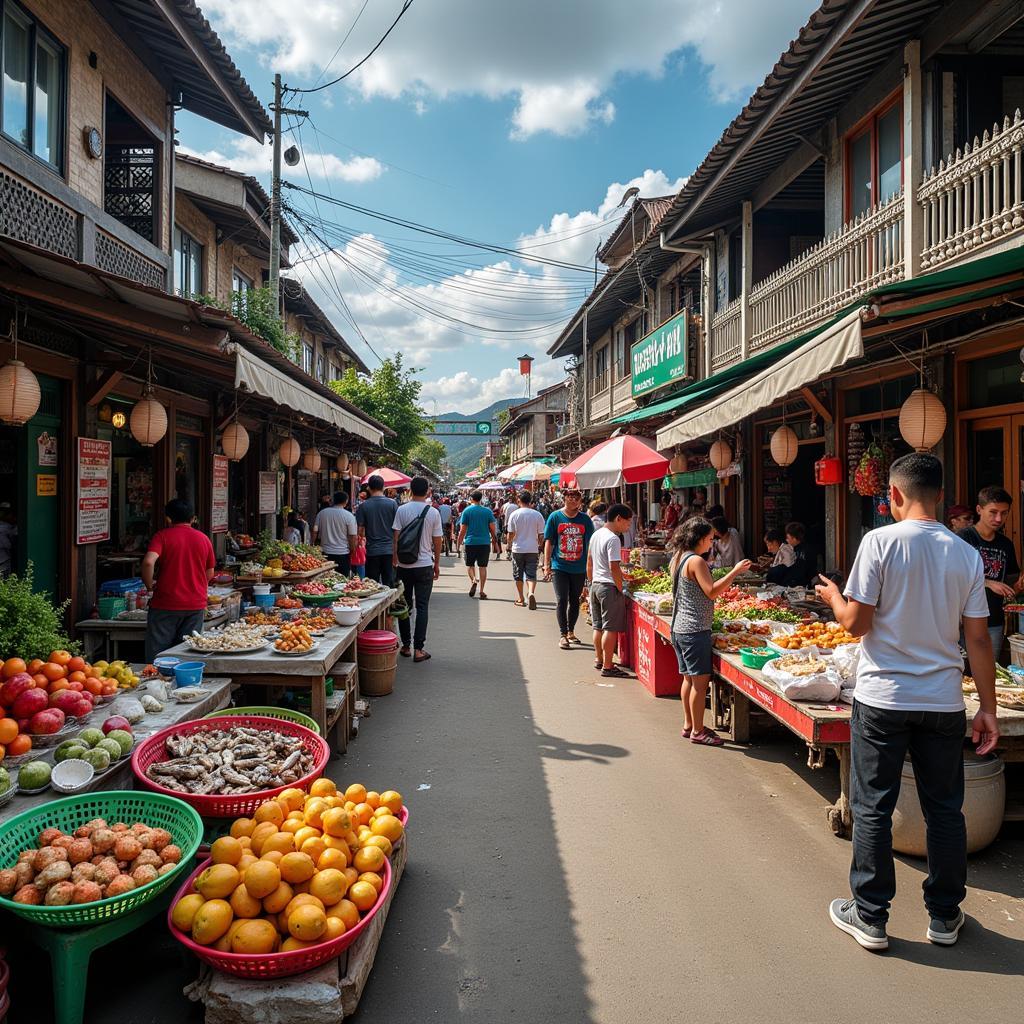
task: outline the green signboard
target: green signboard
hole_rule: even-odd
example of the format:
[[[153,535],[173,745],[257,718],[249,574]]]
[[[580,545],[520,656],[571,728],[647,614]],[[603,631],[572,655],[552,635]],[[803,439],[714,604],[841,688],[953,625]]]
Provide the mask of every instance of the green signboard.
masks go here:
[[[432,436],[473,435],[487,436],[494,433],[494,424],[490,421],[454,420],[433,420],[428,422],[425,433]]]
[[[687,358],[688,320],[687,311],[683,310],[642,339],[633,344],[631,350],[632,396],[634,400],[688,377]]]

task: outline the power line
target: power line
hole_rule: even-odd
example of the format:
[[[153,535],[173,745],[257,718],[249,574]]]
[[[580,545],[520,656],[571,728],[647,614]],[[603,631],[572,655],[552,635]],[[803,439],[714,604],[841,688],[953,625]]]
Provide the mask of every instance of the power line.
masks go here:
[[[328,62],[322,69],[313,84],[315,86],[319,83],[321,79],[326,73],[337,57],[358,23],[370,0],[364,0],[363,4],[352,23]]]

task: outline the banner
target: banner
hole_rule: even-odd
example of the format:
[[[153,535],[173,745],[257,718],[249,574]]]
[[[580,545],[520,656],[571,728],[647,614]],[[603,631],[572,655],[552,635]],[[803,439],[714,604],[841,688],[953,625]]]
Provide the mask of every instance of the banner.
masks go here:
[[[228,531],[228,502],[229,460],[227,456],[214,454],[213,457],[211,527],[211,533],[222,533]]]
[[[259,515],[275,514],[279,511],[278,506],[278,475],[276,471],[265,471],[259,473]]]
[[[110,540],[110,507],[111,441],[78,437],[77,495],[77,514],[76,543],[82,545]]]

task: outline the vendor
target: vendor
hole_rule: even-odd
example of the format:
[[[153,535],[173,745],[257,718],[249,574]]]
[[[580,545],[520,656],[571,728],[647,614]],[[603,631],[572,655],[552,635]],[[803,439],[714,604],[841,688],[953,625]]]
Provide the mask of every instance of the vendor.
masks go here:
[[[783,564],[773,565],[766,574],[766,581],[788,587],[809,587],[817,578],[817,554],[805,540],[806,530],[804,524],[795,521],[787,524],[785,528],[785,541],[793,551],[793,562],[788,565]]]
[[[680,507],[676,502],[673,496],[669,495],[668,503],[665,507],[659,527],[664,530],[670,535],[674,530],[678,524],[680,516]]]
[[[783,530],[778,528],[773,528],[766,531],[764,539],[765,546],[769,554],[765,560],[769,567],[783,566],[788,567],[793,565],[796,556],[792,545],[786,540],[786,536]]]
[[[731,526],[723,515],[718,515],[710,521],[713,529],[715,538],[713,548],[712,567],[717,568],[730,568],[744,560],[744,556],[741,538],[736,528]]]

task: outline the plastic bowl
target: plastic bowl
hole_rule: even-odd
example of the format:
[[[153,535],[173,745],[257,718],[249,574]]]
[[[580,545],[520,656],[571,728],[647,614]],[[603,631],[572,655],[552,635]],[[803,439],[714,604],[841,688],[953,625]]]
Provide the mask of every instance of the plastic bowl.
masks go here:
[[[155,658],[153,664],[164,678],[173,678],[175,666],[181,663],[182,659],[171,656],[164,656]]]
[[[95,767],[83,759],[73,758],[62,761],[56,764],[51,773],[51,784],[56,791],[69,794],[80,791],[92,780],[95,774]]]
[[[361,618],[362,612],[360,607],[343,606],[335,605],[332,608],[335,620],[339,625],[346,626],[351,626],[358,625]]]
[[[176,687],[195,686],[201,683],[205,666],[203,662],[193,661],[195,662],[179,662],[173,669]]]

